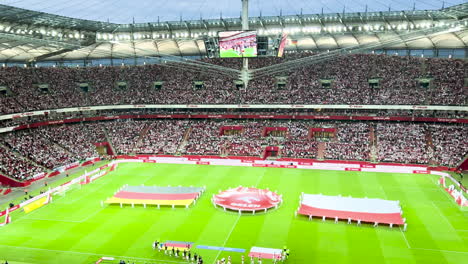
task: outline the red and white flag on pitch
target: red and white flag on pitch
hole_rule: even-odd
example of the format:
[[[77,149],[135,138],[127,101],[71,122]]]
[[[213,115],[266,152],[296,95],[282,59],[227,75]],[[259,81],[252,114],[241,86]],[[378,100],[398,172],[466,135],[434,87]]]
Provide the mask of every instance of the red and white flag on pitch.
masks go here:
[[[358,221],[375,223],[403,225],[405,221],[402,216],[402,212],[399,201],[395,201],[379,199],[365,198],[359,198],[336,196],[329,196],[318,194],[303,194],[301,204],[297,213],[303,215],[309,216]]]
[[[248,256],[251,257],[265,259],[281,259],[282,250],[280,249],[267,248],[257,247],[252,247]]]

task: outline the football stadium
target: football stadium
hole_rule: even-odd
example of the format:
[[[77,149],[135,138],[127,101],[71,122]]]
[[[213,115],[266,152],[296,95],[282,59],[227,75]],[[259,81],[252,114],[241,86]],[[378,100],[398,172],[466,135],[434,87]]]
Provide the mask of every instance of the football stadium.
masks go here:
[[[19,264],[111,264],[208,264],[421,263],[425,264],[468,263],[468,3],[463,0],[370,1],[328,0],[202,0],[198,1],[124,0],[2,0],[0,6],[0,263]]]

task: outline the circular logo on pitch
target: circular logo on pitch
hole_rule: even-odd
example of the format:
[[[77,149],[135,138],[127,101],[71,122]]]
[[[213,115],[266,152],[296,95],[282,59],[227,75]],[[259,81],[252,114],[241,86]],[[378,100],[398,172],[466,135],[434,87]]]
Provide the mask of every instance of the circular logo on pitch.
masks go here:
[[[247,212],[266,211],[269,209],[278,207],[282,200],[282,197],[276,193],[271,191],[267,189],[263,189],[244,187],[236,187],[238,188],[229,189],[221,192],[216,195],[214,195],[212,201],[215,206],[219,206],[227,210],[232,210],[240,212]]]

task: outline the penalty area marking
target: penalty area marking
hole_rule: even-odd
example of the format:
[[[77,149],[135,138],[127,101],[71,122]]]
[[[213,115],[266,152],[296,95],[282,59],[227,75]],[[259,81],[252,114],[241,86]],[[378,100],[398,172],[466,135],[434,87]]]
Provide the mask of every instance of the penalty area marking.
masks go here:
[[[449,220],[442,212],[432,200],[431,203],[441,217],[442,218],[447,222],[449,226],[453,228],[455,230],[456,230],[453,226],[451,222]]]
[[[402,230],[400,226],[399,228],[400,232],[402,235],[404,239],[406,245],[408,249],[412,249],[403,230]],[[381,188],[382,193],[386,200],[387,199],[388,201],[388,197],[386,193],[385,194],[385,190],[380,183],[379,185],[378,183],[380,190]],[[366,195],[367,198],[367,192],[363,187],[363,190]]]
[[[100,208],[100,209],[89,215],[82,220],[79,221],[67,220],[52,219],[38,218],[22,217],[16,221],[24,220],[28,220],[45,221],[63,222],[70,223],[81,223],[85,222],[91,218],[92,217],[96,215],[104,209],[105,208]]]
[[[77,221],[63,220],[51,219],[35,218],[22,218],[16,221],[24,220],[41,221],[48,221],[57,222],[74,223],[81,223],[81,221]]]
[[[88,186],[84,188],[86,188],[87,189],[82,188],[70,190],[71,191],[80,190],[84,190],[84,195],[81,195],[77,198],[70,200],[72,201],[68,201],[61,203],[64,204],[69,205],[75,203],[80,200],[85,198],[91,195],[94,195],[96,191],[98,191],[101,187],[101,185],[104,185],[108,183],[104,181],[100,181],[100,182],[92,184],[90,187],[87,183]],[[60,197],[60,198],[68,196],[66,194]]]
[[[447,201],[448,202],[453,206],[457,208],[461,211],[460,206],[457,205],[455,201],[454,203],[454,198],[446,191],[445,190],[443,186],[442,187],[438,184],[437,180],[436,183],[438,188],[437,189],[444,193],[444,196],[450,198],[446,200],[440,200],[443,202]],[[431,182],[434,183],[429,177],[425,177]]]
[[[64,253],[71,254],[83,255],[92,256],[96,256],[100,257],[105,256],[119,258],[126,259],[124,258],[135,259],[145,261],[157,262],[162,263],[180,263],[187,264],[187,262],[176,261],[164,260],[151,259],[147,258],[143,258],[127,256],[119,256],[107,254],[97,253],[84,252],[72,251],[56,250],[50,249],[46,249],[30,247],[18,246],[4,245],[0,244],[0,247],[5,247],[22,249],[29,250],[43,251],[50,252]]]

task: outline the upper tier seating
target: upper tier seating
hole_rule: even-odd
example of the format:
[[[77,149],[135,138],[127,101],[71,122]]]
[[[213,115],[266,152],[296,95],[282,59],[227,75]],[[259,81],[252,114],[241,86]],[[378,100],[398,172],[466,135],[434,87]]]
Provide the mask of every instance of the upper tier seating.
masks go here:
[[[468,77],[467,70],[467,63],[462,60],[448,59],[431,59],[380,55],[360,54],[339,57],[321,64],[314,64],[272,76],[267,76],[251,81],[247,90],[239,90],[234,87],[234,80],[238,76],[229,77],[201,71],[190,71],[179,68],[158,65],[66,68],[29,68],[7,67],[0,68],[0,86],[6,86],[12,94],[0,96],[0,113],[11,113],[78,106],[130,104],[240,104],[396,104],[467,105],[468,89],[464,89],[464,78]],[[288,59],[269,58],[251,61],[250,68],[256,68],[275,64]],[[239,61],[222,59],[203,59],[211,63],[236,68],[240,67]],[[287,76],[287,82],[283,89],[276,88],[276,76]],[[432,79],[432,84],[427,88],[421,88],[418,78]],[[380,79],[379,88],[370,88],[368,79]],[[320,79],[333,80],[330,88],[323,88]],[[89,83],[89,92],[83,92],[79,87],[79,83]],[[204,87],[197,89],[193,88],[193,81],[204,81]],[[159,90],[153,87],[154,81],[164,81],[163,87]],[[36,86],[40,84],[48,84],[48,92],[43,92]],[[116,84],[124,80],[127,84],[127,89],[119,89]]]

